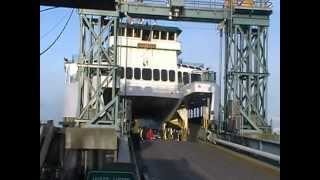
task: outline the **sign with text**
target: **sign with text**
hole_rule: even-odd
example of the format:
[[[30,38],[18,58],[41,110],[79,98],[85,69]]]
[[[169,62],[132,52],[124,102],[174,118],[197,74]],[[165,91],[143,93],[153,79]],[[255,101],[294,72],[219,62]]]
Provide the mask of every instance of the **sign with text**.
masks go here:
[[[134,175],[134,174],[129,172],[113,171],[93,171],[88,173],[88,179],[86,180],[135,180]]]
[[[141,48],[152,49],[156,49],[156,44],[142,43],[138,43],[138,47]]]

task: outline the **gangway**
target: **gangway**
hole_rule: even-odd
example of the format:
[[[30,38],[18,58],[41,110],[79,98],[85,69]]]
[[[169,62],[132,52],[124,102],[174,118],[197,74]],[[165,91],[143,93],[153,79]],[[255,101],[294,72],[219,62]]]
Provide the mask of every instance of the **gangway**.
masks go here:
[[[190,104],[194,103],[193,101],[197,102],[204,101],[201,99],[206,99],[205,103],[203,104],[202,102],[203,108],[203,112],[209,112],[209,109],[211,109],[211,103],[214,103],[214,101],[210,102],[209,98],[210,99],[215,96],[216,88],[215,82],[199,81],[195,81],[188,84],[182,85],[180,85],[179,90],[180,97],[178,101],[174,107],[166,117],[163,122],[164,123],[170,123],[180,127],[182,129],[183,133],[182,138],[183,140],[187,140],[187,133],[189,128],[188,117],[188,106],[190,106]],[[204,117],[206,116],[205,114]]]

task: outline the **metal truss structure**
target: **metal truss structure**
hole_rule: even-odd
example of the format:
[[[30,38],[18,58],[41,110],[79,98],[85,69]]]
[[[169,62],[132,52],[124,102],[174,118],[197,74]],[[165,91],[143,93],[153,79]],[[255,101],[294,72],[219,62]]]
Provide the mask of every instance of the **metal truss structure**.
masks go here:
[[[117,77],[118,66],[117,61],[117,30],[119,18],[117,17],[95,16],[84,13],[80,10],[79,14],[80,16],[80,53],[78,62],[79,94],[79,105],[80,111],[78,120],[86,122],[86,126],[114,127],[118,124],[119,104],[119,97],[117,93],[119,88],[119,80]],[[108,43],[113,30],[115,44],[114,42],[111,48]],[[111,98],[102,98],[106,91],[111,92]]]
[[[240,127],[238,128],[244,132],[247,130],[261,131],[269,127],[266,121],[267,94],[267,80],[268,76],[267,59],[267,48],[268,30],[266,26],[258,26],[240,25],[231,23],[226,27],[225,34],[225,86],[224,90],[225,100],[225,108],[233,108],[227,103],[232,102],[232,106],[237,106],[232,109],[238,109],[238,117],[236,111],[225,113],[225,118],[234,118],[238,123]]]

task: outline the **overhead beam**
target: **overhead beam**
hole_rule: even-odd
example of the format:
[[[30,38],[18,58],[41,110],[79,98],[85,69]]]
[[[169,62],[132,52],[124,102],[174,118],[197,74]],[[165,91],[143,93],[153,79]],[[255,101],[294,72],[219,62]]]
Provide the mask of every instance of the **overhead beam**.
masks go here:
[[[58,7],[75,8],[97,9],[104,10],[116,10],[115,7],[115,0],[40,0],[40,5],[45,6],[54,6]]]
[[[204,9],[195,9],[187,8],[183,9],[182,14],[178,17],[172,16],[172,19],[169,19],[171,10],[171,8],[166,6],[151,6],[131,4],[125,4],[120,7],[120,12],[127,13],[130,17],[134,18],[157,19],[165,20],[182,21],[204,22],[211,23],[219,23],[226,18],[229,18],[229,14],[227,9],[220,8]],[[262,14],[260,10],[252,10],[247,14],[238,13],[240,14],[234,14],[233,17],[237,24],[257,25],[268,26],[269,24],[269,16],[271,12],[270,10],[265,10],[269,13]]]
[[[184,21],[196,22],[219,23],[225,19],[229,19],[230,13],[229,14],[230,9],[226,9],[222,7],[209,8],[205,9],[193,8],[183,8],[182,12],[178,17],[170,16],[172,9],[164,5],[131,4],[130,3],[120,4],[117,12],[116,7],[115,9],[116,4],[115,0],[104,1],[98,0],[71,0],[67,1],[63,0],[40,0],[40,5],[52,6],[67,7],[76,8],[80,8],[82,13],[93,15],[112,16],[118,17],[119,15],[124,16],[126,14],[133,18],[156,19],[161,20]],[[234,24],[247,25],[269,26],[269,17],[272,12],[272,9],[250,8],[236,8],[233,14]]]
[[[119,12],[118,11],[102,10],[86,9],[80,9],[79,13],[82,14],[92,15],[99,16],[108,16],[117,17],[119,16]]]

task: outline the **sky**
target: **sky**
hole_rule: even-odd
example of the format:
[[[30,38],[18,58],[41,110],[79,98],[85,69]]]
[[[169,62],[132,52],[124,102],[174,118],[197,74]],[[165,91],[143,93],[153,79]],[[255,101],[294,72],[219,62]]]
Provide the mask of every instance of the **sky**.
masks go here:
[[[71,56],[79,54],[79,34],[80,30],[79,17],[75,10],[69,23],[58,41],[47,52],[40,56],[40,120],[50,120],[61,121],[63,117],[64,95],[64,56],[71,60]],[[219,71],[219,36],[216,24],[185,22],[161,21],[151,21],[160,25],[177,26],[183,30],[179,40],[182,44],[182,59],[188,62],[203,63],[217,72]],[[272,117],[272,123],[274,128],[280,128],[280,0],[272,0],[273,6],[273,13],[270,18],[268,54],[268,67],[270,75],[268,79],[268,120]],[[40,13],[40,53],[53,42],[60,32],[68,18],[72,9],[66,8],[58,8],[46,11]],[[40,10],[48,8],[40,5]]]

